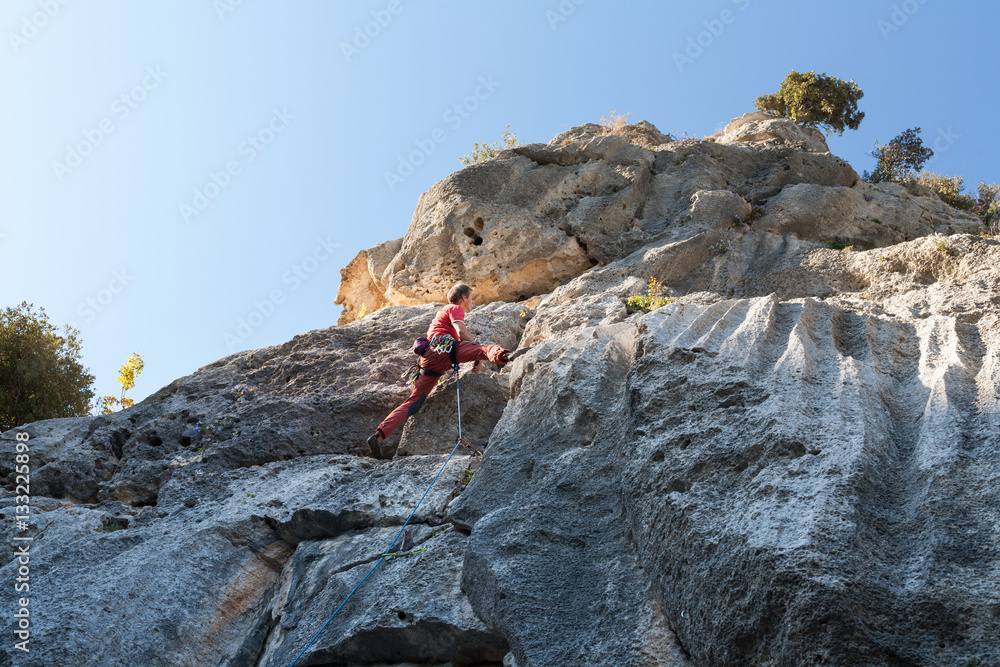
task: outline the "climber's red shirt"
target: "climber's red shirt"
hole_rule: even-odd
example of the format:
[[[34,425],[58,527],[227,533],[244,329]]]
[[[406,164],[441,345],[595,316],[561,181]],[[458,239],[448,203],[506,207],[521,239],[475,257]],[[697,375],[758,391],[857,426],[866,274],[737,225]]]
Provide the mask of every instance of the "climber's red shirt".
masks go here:
[[[427,338],[432,340],[435,335],[442,334],[450,335],[456,340],[461,340],[459,333],[456,327],[451,323],[454,321],[464,321],[464,310],[462,306],[457,304],[450,304],[439,311],[433,320],[427,332]]]

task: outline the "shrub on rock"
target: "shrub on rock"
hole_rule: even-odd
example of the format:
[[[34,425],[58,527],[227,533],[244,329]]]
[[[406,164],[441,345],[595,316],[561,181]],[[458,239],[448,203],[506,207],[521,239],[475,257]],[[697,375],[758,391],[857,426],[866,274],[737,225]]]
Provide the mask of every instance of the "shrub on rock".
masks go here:
[[[857,103],[864,94],[854,81],[845,81],[825,74],[817,75],[813,72],[801,73],[792,70],[785,78],[778,92],[758,97],[754,104],[758,110],[773,113],[809,127],[816,127],[841,134],[845,128],[857,129],[865,114],[857,110]]]

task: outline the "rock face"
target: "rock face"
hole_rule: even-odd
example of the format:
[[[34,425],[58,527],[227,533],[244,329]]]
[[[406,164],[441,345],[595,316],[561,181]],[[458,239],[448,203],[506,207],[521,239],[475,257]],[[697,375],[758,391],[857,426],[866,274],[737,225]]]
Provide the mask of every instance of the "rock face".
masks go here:
[[[401,241],[387,242],[360,253],[343,272],[337,303],[345,307],[339,323],[354,321],[363,306],[369,311],[384,305],[415,305],[442,300],[451,285],[461,280],[475,286],[478,302],[515,302],[550,293],[561,284],[597,266],[605,266],[652,245],[689,239],[708,229],[736,231],[759,230],[825,243],[837,239],[865,248],[888,245],[938,231],[948,233],[978,231],[978,219],[947,206],[928,191],[921,197],[893,184],[873,186],[863,183],[849,164],[830,154],[820,132],[757,112],[732,121],[718,141],[673,141],[645,122],[625,127],[618,135],[592,123],[567,131],[546,144],[532,144],[503,152],[498,158],[455,172],[421,196],[407,234]]]
[[[800,126],[791,120],[770,115],[763,112],[753,112],[732,120],[724,129],[718,142],[726,144],[741,143],[756,143],[786,145],[813,152],[824,153],[829,152],[824,136],[819,130]]]
[[[130,409],[110,416],[42,421],[0,435],[11,449],[18,431],[30,434],[32,493],[28,529],[17,529],[16,470],[0,466],[0,512],[7,540],[31,535],[31,653],[0,644],[0,665],[288,665],[357,665],[925,665],[1000,664],[1000,435],[1000,241],[975,235],[978,222],[927,193],[864,183],[812,133],[777,120],[749,115],[732,123],[718,141],[674,141],[644,123],[612,135],[591,124],[456,173],[424,194],[406,237],[363,252],[343,271],[344,326],[309,332],[279,346],[232,355],[175,382]],[[506,368],[444,378],[422,409],[387,444],[393,461],[368,459],[363,438],[409,393],[399,380],[446,287],[462,278],[488,300],[467,321],[480,341],[533,348]],[[654,276],[674,299],[649,313],[630,313],[625,299],[643,292]],[[463,435],[482,455],[456,447],[460,401]],[[0,574],[13,581],[21,564],[9,555]],[[324,629],[325,623],[363,578],[364,583]],[[370,573],[398,534],[391,558]]]

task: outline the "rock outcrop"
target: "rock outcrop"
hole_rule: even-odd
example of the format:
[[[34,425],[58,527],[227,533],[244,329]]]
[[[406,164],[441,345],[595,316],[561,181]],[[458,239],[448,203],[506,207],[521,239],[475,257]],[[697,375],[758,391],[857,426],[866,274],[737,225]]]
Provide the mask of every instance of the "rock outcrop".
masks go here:
[[[960,665],[976,657],[984,667],[1000,664],[1000,522],[996,493],[1000,452],[1000,241],[977,236],[978,221],[923,191],[865,183],[815,135],[789,122],[752,113],[731,123],[718,141],[671,140],[646,122],[613,134],[589,124],[453,174],[423,195],[406,236],[360,253],[342,273],[343,326],[308,332],[280,346],[234,354],[173,383],[135,406],[110,416],[44,421],[0,435],[12,449],[16,431],[29,433],[32,485],[29,528],[19,530],[15,467],[0,467],[0,509],[7,537],[31,535],[31,654],[0,646],[0,665],[288,665],[309,645],[298,664],[391,665]],[[468,318],[478,340],[533,348],[506,368],[461,375],[462,434],[482,455],[456,447],[459,379],[448,376],[387,447],[397,453],[391,462],[368,459],[363,437],[408,393],[398,377],[413,360],[409,343],[423,331],[451,282],[472,283],[482,303]],[[644,292],[650,277],[662,282],[673,300],[647,313],[629,311],[625,299]],[[393,552],[327,626],[323,625],[399,534]],[[12,582],[21,564],[9,555],[1,573]],[[8,614],[3,631],[12,638],[16,620]]]
[[[862,182],[849,164],[830,154],[820,133],[757,112],[732,121],[718,141],[672,141],[647,123],[629,126],[618,136],[593,123],[565,132],[546,144],[532,144],[503,152],[498,158],[458,171],[422,194],[406,236],[400,241],[387,242],[360,253],[343,272],[337,303],[345,307],[339,323],[353,322],[364,306],[368,312],[385,305],[412,305],[443,300],[448,287],[460,280],[475,285],[479,302],[515,302],[550,293],[561,284],[599,266],[605,266],[652,245],[686,240],[706,231],[766,231],[821,243],[844,239],[844,244],[865,248],[880,247],[932,233],[975,232],[979,221],[946,205],[928,191],[921,197],[893,184],[872,186]]]

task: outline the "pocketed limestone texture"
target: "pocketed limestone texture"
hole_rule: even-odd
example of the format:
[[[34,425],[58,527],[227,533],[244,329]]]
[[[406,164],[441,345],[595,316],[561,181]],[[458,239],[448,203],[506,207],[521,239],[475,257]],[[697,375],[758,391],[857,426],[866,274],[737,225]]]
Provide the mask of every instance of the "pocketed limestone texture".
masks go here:
[[[1000,665],[1000,241],[978,235],[979,222],[922,188],[866,183],[812,131],[763,114],[747,114],[713,140],[673,139],[644,121],[612,132],[590,123],[452,174],[422,195],[406,236],[363,251],[342,271],[340,326],[306,332],[281,345],[233,354],[179,379],[127,410],[109,416],[39,421],[0,435],[8,449],[27,431],[32,454],[31,550],[31,654],[0,644],[0,665],[228,666],[315,665],[444,666],[935,665]],[[476,340],[530,350],[505,367],[444,377],[425,404],[384,447],[396,457],[378,462],[367,455],[366,436],[410,391],[399,377],[416,359],[410,350],[458,279],[473,285],[479,305],[466,320]],[[7,542],[14,545],[17,472],[0,465],[0,513]],[[667,299],[645,313],[627,305],[628,297],[646,294],[654,277]],[[388,549],[392,553],[324,629],[324,624]],[[13,582],[21,563],[8,554],[0,575]],[[478,458],[458,444],[460,404],[463,436],[484,453]],[[2,630],[12,638],[16,618],[5,616]]]

